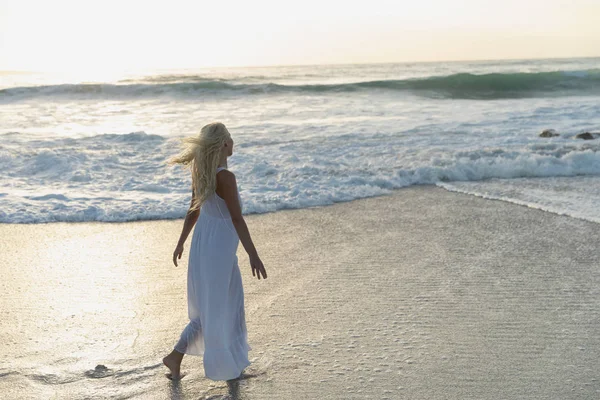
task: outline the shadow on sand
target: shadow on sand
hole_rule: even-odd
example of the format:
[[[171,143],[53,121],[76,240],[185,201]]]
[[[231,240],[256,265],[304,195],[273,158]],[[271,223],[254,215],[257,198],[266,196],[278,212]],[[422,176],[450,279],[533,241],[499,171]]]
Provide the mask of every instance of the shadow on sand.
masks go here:
[[[265,372],[257,373],[243,373],[237,378],[226,381],[227,387],[221,386],[223,387],[211,388],[205,394],[198,398],[198,400],[244,400],[240,392],[240,382],[265,374]],[[181,380],[170,380],[170,400],[182,400],[185,398],[181,382]],[[224,392],[226,388],[227,393]]]

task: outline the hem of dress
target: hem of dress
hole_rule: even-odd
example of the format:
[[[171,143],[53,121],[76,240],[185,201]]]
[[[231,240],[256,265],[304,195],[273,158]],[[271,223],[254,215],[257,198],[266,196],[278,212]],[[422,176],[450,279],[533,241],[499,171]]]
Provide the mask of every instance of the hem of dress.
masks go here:
[[[249,360],[248,362],[243,364],[243,365],[239,370],[234,377],[228,378],[213,378],[205,374],[205,377],[208,379],[215,381],[226,381],[234,379],[239,378],[242,373],[242,371],[250,365],[251,365],[251,362]]]
[[[231,345],[228,347],[213,349],[210,350],[219,351],[231,351],[231,347],[236,344],[239,344],[240,340],[245,342],[243,347],[245,347],[245,351],[249,351],[253,349],[248,342],[247,333],[243,333],[233,340]],[[204,338],[203,340],[203,346],[202,344],[203,349],[197,352],[189,351],[187,349],[183,350],[179,349],[177,345],[174,346],[174,350],[178,351],[178,352],[186,355],[197,356],[203,356],[206,351],[204,344]]]
[[[247,331],[235,338],[227,348],[209,349],[205,353],[203,361],[205,372],[205,377],[214,381],[219,381],[235,379],[239,377],[243,370],[251,364],[248,358],[248,352],[251,348],[247,340]],[[224,371],[234,371],[233,376],[227,375],[218,375]],[[207,372],[206,367],[207,365],[211,366],[211,371]]]

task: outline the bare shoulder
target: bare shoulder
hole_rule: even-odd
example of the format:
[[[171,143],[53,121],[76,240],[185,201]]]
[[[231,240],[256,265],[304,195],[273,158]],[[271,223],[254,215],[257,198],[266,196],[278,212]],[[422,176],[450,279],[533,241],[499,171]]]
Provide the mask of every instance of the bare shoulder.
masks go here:
[[[216,178],[216,191],[218,195],[222,198],[227,199],[231,193],[233,197],[237,189],[237,185],[236,181],[235,176],[231,171],[227,170],[222,170],[217,173]]]
[[[226,185],[235,184],[236,180],[235,175],[234,173],[228,170],[225,169],[220,171],[216,174],[218,184],[224,184]]]

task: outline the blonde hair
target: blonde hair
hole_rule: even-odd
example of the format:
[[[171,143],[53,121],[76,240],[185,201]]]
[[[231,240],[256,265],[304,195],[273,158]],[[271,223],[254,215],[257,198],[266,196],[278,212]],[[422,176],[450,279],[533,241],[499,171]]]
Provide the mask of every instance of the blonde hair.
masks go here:
[[[181,164],[190,168],[192,176],[192,188],[194,194],[190,211],[199,209],[202,205],[216,190],[216,170],[219,164],[222,147],[231,136],[224,124],[220,122],[213,122],[202,127],[200,134],[195,136],[187,137],[181,139],[183,148],[178,155],[171,158],[166,162],[169,165]]]

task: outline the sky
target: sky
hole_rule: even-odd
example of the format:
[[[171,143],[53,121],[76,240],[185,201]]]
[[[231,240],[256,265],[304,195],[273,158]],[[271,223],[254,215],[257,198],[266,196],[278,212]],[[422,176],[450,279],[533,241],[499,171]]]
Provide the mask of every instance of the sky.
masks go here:
[[[166,68],[197,68],[219,66],[297,65],[428,61],[579,57],[600,56],[600,0],[363,0],[359,1],[297,0],[205,1],[163,0],[0,0],[0,70],[75,71],[107,71]]]

